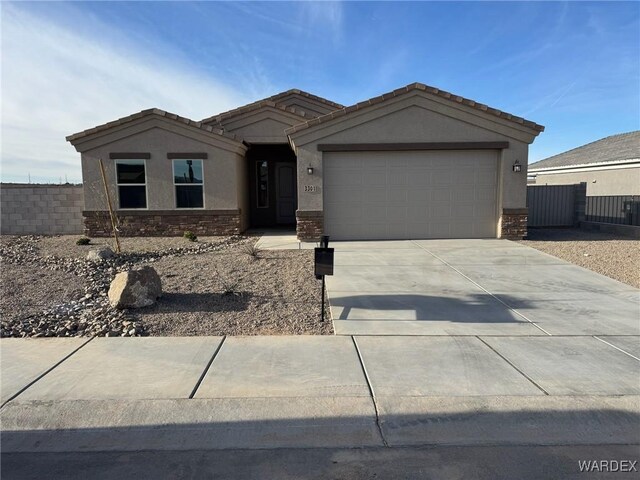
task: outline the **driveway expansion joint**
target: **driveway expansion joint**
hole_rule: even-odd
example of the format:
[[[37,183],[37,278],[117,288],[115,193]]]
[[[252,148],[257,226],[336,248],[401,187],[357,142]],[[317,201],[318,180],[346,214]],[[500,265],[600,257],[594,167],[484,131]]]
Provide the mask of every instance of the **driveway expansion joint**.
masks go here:
[[[414,244],[440,261],[444,264],[488,294],[497,301],[506,307],[512,312],[517,315],[521,317],[534,326],[549,336],[553,335],[541,327],[536,323],[532,321],[523,314],[506,303],[499,298],[481,285],[470,278],[455,267],[444,260],[437,255],[417,243],[412,241]]]
[[[385,447],[390,447],[384,435],[381,423],[380,416],[379,408],[377,404],[374,391],[359,348],[356,340],[355,336],[351,336],[354,346],[356,350],[361,367],[367,383],[373,405],[374,406],[376,425],[382,441]]]
[[[214,352],[211,358],[208,362],[201,375],[188,398],[193,399],[197,391],[209,370],[213,362],[217,356],[223,345],[227,337],[225,334]]]
[[[48,374],[68,359],[85,346],[94,339],[96,338],[94,335],[75,349],[41,374],[34,379],[26,385],[0,405],[0,410],[4,408],[7,404],[16,398],[29,388]]]
[[[640,358],[639,358],[635,356],[623,349],[618,347],[615,345],[610,343],[596,335],[593,335],[593,339],[594,338],[608,345],[625,354],[635,359],[636,360],[640,361]]]
[[[483,340],[479,335],[475,337],[484,344],[513,368],[547,396],[551,395],[542,387],[509,360],[505,356],[500,353],[488,343]]]

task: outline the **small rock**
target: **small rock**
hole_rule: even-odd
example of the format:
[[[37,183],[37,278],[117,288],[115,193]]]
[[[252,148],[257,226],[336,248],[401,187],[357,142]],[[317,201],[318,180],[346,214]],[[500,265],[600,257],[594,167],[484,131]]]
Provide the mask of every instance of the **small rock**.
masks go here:
[[[103,246],[89,252],[87,256],[87,260],[95,262],[100,262],[107,259],[114,258],[115,254],[111,248],[107,246]]]

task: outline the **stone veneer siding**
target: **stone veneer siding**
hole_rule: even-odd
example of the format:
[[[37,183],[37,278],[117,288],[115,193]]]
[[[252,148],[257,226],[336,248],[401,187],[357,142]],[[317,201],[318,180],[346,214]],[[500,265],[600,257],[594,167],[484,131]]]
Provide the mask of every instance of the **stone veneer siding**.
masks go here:
[[[320,237],[323,233],[324,216],[322,211],[303,211],[297,210],[296,215],[297,224],[296,227],[298,240],[302,241],[315,242],[319,241]]]
[[[527,236],[528,208],[521,208],[519,209],[503,209],[502,215],[500,221],[500,237],[505,239],[516,240],[525,238]]]
[[[185,211],[169,210],[171,211],[116,211],[120,236],[182,236],[185,231],[191,231],[197,235],[236,235],[241,233],[240,210],[219,210]],[[108,211],[84,211],[84,233],[90,237],[99,237],[112,235],[111,225]]]

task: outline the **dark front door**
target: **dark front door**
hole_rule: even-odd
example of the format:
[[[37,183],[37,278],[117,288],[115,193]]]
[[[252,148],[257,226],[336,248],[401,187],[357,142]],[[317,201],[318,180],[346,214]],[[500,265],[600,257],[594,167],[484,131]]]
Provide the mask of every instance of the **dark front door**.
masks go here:
[[[296,198],[296,165],[290,162],[284,163],[276,163],[276,220],[278,224],[295,224]]]

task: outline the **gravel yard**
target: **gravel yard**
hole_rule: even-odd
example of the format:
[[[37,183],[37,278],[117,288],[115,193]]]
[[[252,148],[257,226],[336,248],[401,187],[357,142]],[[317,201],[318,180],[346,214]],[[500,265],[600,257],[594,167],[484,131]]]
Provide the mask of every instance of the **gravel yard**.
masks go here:
[[[640,240],[625,238],[605,233],[584,231],[579,229],[529,229],[529,239],[520,241],[521,243],[585,268],[640,289]]]
[[[198,242],[190,242],[182,238],[121,238],[123,253],[110,260],[97,263],[86,261],[87,253],[98,246],[112,243],[107,239],[93,239],[88,246],[76,246],[77,236],[31,237],[5,237],[0,238],[1,284],[0,318],[2,322],[2,336],[78,336],[153,335],[157,336],[190,335],[332,334],[332,321],[320,322],[320,283],[313,277],[312,251],[260,251],[255,257],[246,250],[257,241],[257,237],[201,237]],[[120,271],[144,264],[154,266],[162,281],[164,294],[155,306],[134,310],[115,310],[107,303],[106,294],[111,279]]]

